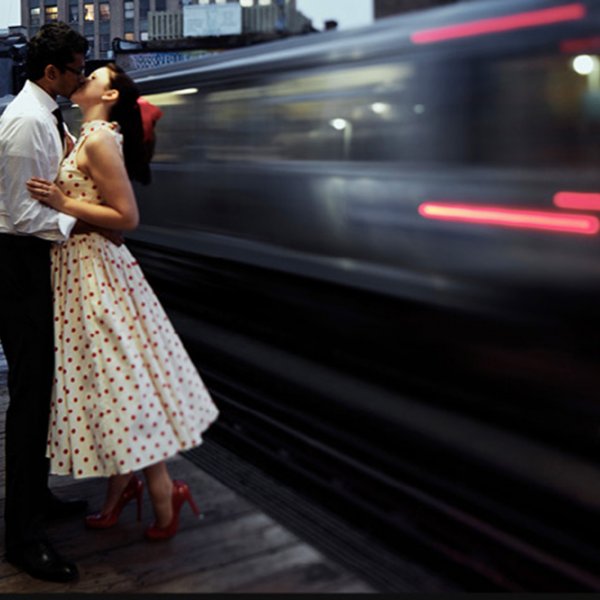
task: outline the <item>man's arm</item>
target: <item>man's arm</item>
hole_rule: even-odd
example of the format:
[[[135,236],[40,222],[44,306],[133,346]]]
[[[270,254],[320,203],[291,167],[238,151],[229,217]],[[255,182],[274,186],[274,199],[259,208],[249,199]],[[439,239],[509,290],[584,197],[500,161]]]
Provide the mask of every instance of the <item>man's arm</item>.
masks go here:
[[[124,243],[123,234],[119,231],[96,227],[80,220],[77,220],[72,230],[71,235],[79,235],[91,233],[98,233],[119,247]]]

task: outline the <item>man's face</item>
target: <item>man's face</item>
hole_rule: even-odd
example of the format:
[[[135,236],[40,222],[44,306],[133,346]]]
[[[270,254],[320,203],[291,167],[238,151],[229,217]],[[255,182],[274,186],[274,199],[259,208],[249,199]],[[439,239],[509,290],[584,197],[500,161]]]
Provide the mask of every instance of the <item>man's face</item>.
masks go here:
[[[84,73],[85,63],[85,58],[83,54],[75,54],[73,60],[64,67],[64,73],[60,69],[56,69],[57,75],[54,85],[54,90],[56,94],[69,98],[86,80]]]

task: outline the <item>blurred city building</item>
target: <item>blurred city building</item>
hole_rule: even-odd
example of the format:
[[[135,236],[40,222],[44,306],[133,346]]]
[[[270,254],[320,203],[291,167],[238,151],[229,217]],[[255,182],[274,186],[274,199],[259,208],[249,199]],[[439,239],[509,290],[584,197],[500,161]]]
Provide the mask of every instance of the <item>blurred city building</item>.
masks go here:
[[[398,14],[435,7],[455,3],[460,0],[374,0],[374,11],[375,19],[378,19]]]
[[[21,65],[24,59],[27,40],[24,29],[19,26],[14,26],[0,31],[0,100],[6,96],[11,95],[14,89],[18,84],[16,79],[18,75],[14,65]]]
[[[28,36],[32,36],[45,23],[58,20],[63,21],[79,31],[89,40],[91,59],[113,59],[113,40],[137,41],[162,40],[180,40],[186,37],[192,37],[265,33],[304,33],[312,30],[311,21],[296,9],[296,0],[21,0],[21,19]]]

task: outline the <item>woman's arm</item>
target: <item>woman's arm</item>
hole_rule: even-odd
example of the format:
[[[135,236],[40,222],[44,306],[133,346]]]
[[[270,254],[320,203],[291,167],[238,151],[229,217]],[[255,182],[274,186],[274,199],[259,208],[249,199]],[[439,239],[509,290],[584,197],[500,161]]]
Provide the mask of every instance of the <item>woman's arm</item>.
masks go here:
[[[130,230],[138,226],[139,216],[134,194],[117,142],[111,134],[101,130],[90,136],[81,149],[80,168],[88,174],[94,182],[101,197],[106,199],[106,205],[95,205],[65,195],[57,184],[35,177],[31,178],[27,183],[27,187],[32,197],[62,212],[73,216],[92,225],[109,229]]]

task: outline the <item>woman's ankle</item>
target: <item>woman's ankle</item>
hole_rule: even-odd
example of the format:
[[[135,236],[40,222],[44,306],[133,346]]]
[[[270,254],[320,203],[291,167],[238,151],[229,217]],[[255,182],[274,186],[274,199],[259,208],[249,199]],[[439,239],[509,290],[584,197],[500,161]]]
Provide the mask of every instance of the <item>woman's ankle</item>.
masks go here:
[[[152,486],[149,483],[148,489],[155,517],[155,525],[158,527],[165,527],[171,522],[173,515],[172,497],[173,495],[173,483],[170,479],[154,482]]]
[[[107,491],[105,501],[101,511],[102,514],[107,514],[114,509],[118,502],[121,495],[131,479],[135,475],[132,473],[114,475],[109,478],[107,484]]]

